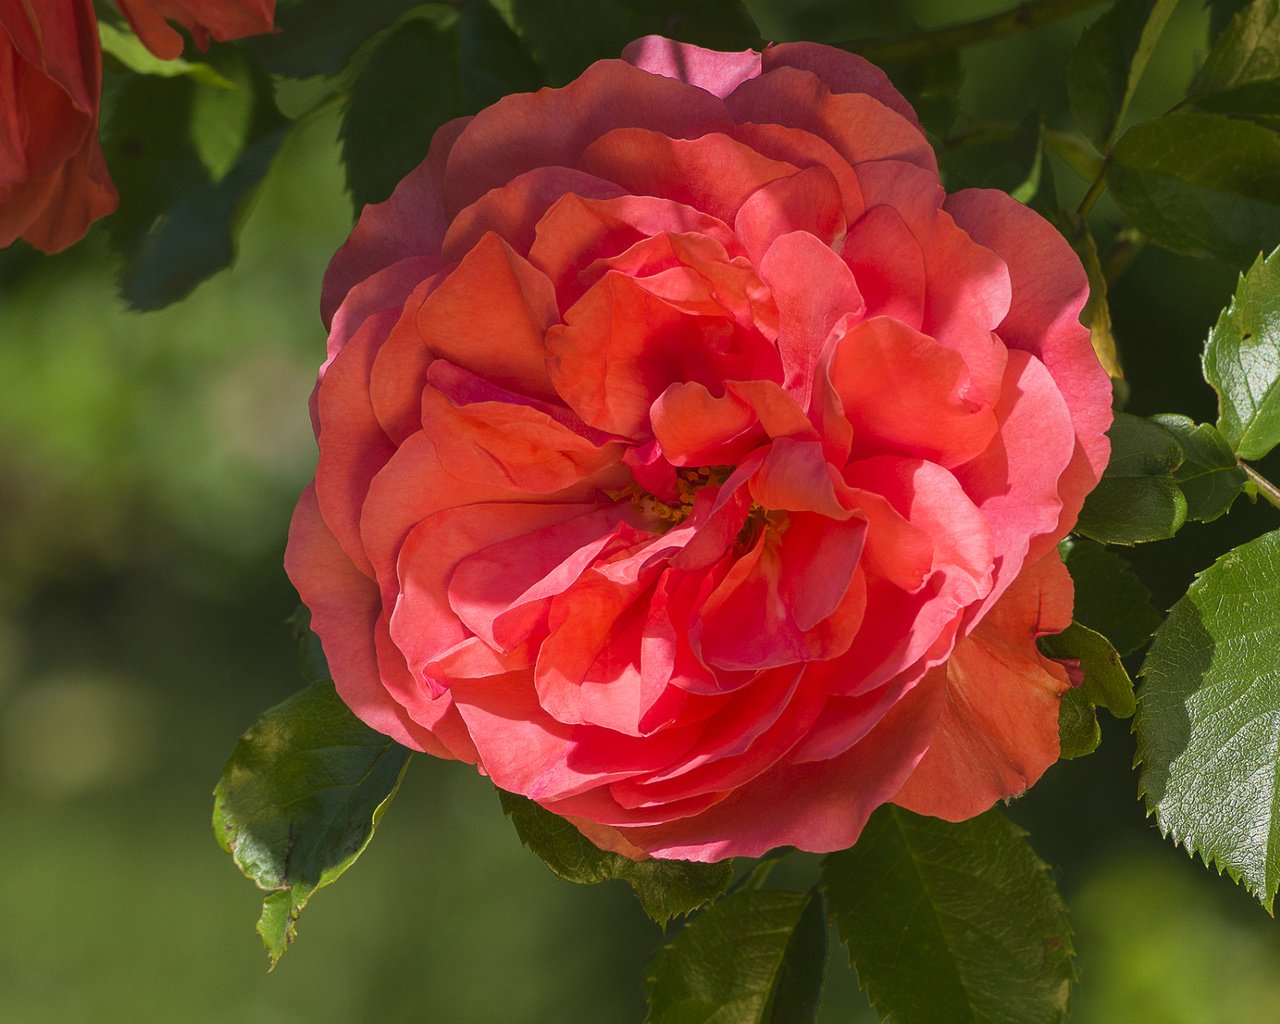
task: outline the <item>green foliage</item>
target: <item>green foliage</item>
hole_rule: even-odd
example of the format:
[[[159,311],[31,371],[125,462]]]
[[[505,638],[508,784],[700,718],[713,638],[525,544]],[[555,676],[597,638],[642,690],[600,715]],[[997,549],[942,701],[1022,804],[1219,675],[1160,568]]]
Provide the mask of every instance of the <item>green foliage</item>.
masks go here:
[[[458,79],[456,25],[426,19],[416,19],[405,23],[380,41],[354,79],[343,114],[340,135],[348,186],[356,209],[386,199],[401,179],[425,158],[433,135],[438,126],[467,111]]]
[[[313,894],[343,874],[364,851],[407,766],[410,752],[357,720],[328,682],[319,682],[264,713],[236,745],[214,792],[213,828],[219,843],[248,878],[267,891],[258,929],[274,966],[295,937],[296,921]]]
[[[231,87],[194,77],[134,76],[115,89],[104,125],[104,151],[121,196],[119,208],[109,222],[110,242],[123,259],[119,291],[132,308],[153,311],[188,295],[200,282],[233,262],[235,237],[260,184],[287,131],[288,123],[273,106],[271,81],[231,48],[210,53],[210,64]]]
[[[579,884],[594,884],[611,879],[622,879],[630,885],[646,914],[660,925],[666,925],[673,917],[686,915],[720,896],[727,888],[732,878],[732,860],[709,864],[655,859],[632,861],[618,854],[600,850],[567,821],[519,795],[498,791],[504,812],[511,818],[522,841],[557,877]]]
[[[1255,0],[1236,14],[1219,36],[1191,86],[1190,101],[1196,108],[1255,119],[1272,128],[1280,127],[1280,0]]]
[[[1030,110],[1019,122],[1011,138],[997,137],[985,142],[967,145],[947,155],[945,161],[946,183],[950,192],[969,187],[999,188],[1025,204],[1037,194],[1045,166],[1042,121],[1038,110]]]
[[[128,70],[141,75],[152,75],[166,78],[188,76],[205,84],[231,89],[237,87],[206,63],[186,60],[180,57],[170,60],[162,60],[150,52],[137,36],[103,20],[98,26],[100,42],[104,54],[116,60]]]
[[[1097,718],[1095,705],[1077,689],[1072,689],[1063,695],[1059,708],[1059,735],[1060,757],[1069,760],[1088,755],[1096,750],[1101,741],[1101,730]]]
[[[759,48],[764,42],[753,19],[741,0],[615,0],[630,20],[636,37],[649,34],[660,34],[713,49],[740,50],[750,47]]]
[[[832,913],[860,980],[883,1019],[904,1024],[1048,1024],[1065,1020],[1074,955],[1065,908],[1047,869],[1025,841],[1025,834],[995,810],[956,825],[886,805],[877,810],[853,848],[824,858],[822,880]]]
[[[1076,526],[1077,532],[1101,542],[1129,545],[1172,537],[1186,520],[1187,502],[1173,475],[1183,461],[1182,450],[1176,438],[1156,423],[1130,414],[1118,413],[1108,434],[1112,445],[1111,459],[1098,486],[1087,498]]]
[[[1135,721],[1141,792],[1164,834],[1237,880],[1270,911],[1280,882],[1280,764],[1276,742],[1280,731],[1280,672],[1275,655],[1280,646],[1280,535],[1276,530],[1228,552],[1198,577],[1158,631],[1141,671],[1143,678]]]
[[[1084,678],[1078,691],[1093,704],[1105,708],[1118,718],[1128,718],[1135,712],[1135,700],[1133,684],[1120,659],[1119,655],[1106,637],[1074,621],[1064,632],[1039,638],[1040,647],[1048,656],[1057,659],[1077,659]]]
[[[822,897],[818,892],[742,889],[705,910],[654,956],[646,972],[649,1007],[646,1024],[812,1024],[817,1014],[827,956],[827,936]]]
[[[1176,437],[1183,450],[1184,460],[1175,472],[1175,478],[1182,490],[1188,505],[1188,519],[1205,522],[1215,520],[1227,512],[1243,489],[1247,479],[1230,446],[1212,424],[1197,424],[1188,417],[1177,414],[1162,414],[1151,418]]]
[[[625,10],[616,0],[509,0],[512,22],[524,42],[553,85],[564,85],[576,78],[588,66],[605,55],[616,56],[637,34]],[[573,25],[578,30],[568,33],[564,32],[564,25]]]
[[[1146,643],[1161,621],[1161,615],[1150,602],[1151,595],[1124,559],[1115,552],[1087,539],[1072,537],[1059,546],[1075,587],[1074,619],[1087,628],[1104,635],[1121,655],[1127,655]]]
[[[368,39],[392,25],[405,13],[423,5],[422,0],[361,0],[357,4],[347,0],[298,0],[291,4],[280,3],[275,20],[278,31],[274,34],[255,36],[239,44],[258,58],[264,69],[272,73],[298,78],[320,75],[335,75],[343,70],[356,52]]]
[[[495,103],[509,93],[534,91],[545,84],[543,73],[530,56],[519,39],[488,0],[468,0],[463,4],[458,27],[458,64],[464,97],[470,110],[478,110]]]
[[[1176,0],[1119,0],[1083,33],[1072,55],[1068,76],[1070,103],[1075,122],[1100,152],[1106,152],[1124,116],[1155,45],[1176,4]]]
[[[1245,460],[1261,459],[1280,442],[1280,249],[1264,260],[1260,255],[1246,274],[1242,276],[1230,305],[1224,310],[1208,338],[1203,359],[1204,377],[1219,395],[1219,430],[1233,451]]]
[[[1261,250],[1271,249],[1280,235],[1280,136],[1256,124],[1216,114],[1177,111],[1129,129],[1115,146],[1106,179],[1112,195],[1134,226],[1158,244],[1189,256],[1217,258],[1238,266],[1249,264]]]

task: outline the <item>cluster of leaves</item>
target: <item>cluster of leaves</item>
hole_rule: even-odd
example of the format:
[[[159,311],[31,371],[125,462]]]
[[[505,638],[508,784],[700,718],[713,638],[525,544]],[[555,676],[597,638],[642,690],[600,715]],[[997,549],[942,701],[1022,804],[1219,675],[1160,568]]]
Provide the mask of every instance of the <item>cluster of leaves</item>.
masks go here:
[[[1117,412],[1110,465],[1061,553],[1076,583],[1076,624],[1042,643],[1046,655],[1078,664],[1083,681],[1061,704],[1062,756],[1082,757],[1099,744],[1098,707],[1135,722],[1142,795],[1164,833],[1242,883],[1270,909],[1280,882],[1280,593],[1280,530],[1222,555],[1163,619],[1117,547],[1169,539],[1187,524],[1226,516],[1242,494],[1280,504],[1280,495],[1255,466],[1280,444],[1280,255],[1262,258],[1280,234],[1280,0],[1211,0],[1211,44],[1182,101],[1162,116],[1129,125],[1128,109],[1175,0],[1117,0],[1081,35],[1066,75],[1076,131],[1048,130],[1034,111],[1016,125],[964,125],[955,110],[956,48],[974,31],[926,33],[884,12],[855,48],[885,62],[937,141],[948,186],[999,186],[1049,216],[1078,250],[1091,282],[1085,318],[1122,407],[1126,391],[1108,306],[1108,285],[1144,242],[1249,268],[1205,344],[1204,378],[1220,400],[1215,424],[1173,414],[1146,418]],[[118,40],[106,46],[116,65],[106,128],[108,154],[124,195],[111,239],[125,258],[122,291],[139,308],[170,302],[230,259],[235,225],[293,120],[340,102],[344,164],[355,205],[381,200],[424,155],[435,127],[517,90],[562,84],[638,35],[656,31],[731,50],[760,44],[759,31],[739,0],[457,0],[453,2],[298,0],[280,5],[280,34],[212,51],[206,62],[155,67]],[[659,925],[694,914],[656,955],[647,972],[651,1024],[813,1021],[822,989],[828,919],[833,920],[875,1008],[896,1022],[1062,1021],[1074,972],[1070,928],[1052,878],[1019,831],[997,811],[954,825],[883,807],[853,849],[825,857],[811,886],[787,890],[767,884],[775,856],[752,866],[635,862],[596,849],[571,826],[524,799],[502,794],[502,805],[526,845],[558,876],[583,885],[621,878]],[[352,718],[310,651],[312,687],[265,714],[235,749],[216,792],[215,830],[242,870],[268,892],[259,929],[274,961],[283,953],[303,905],[358,858],[397,787],[409,755]],[[995,28],[1092,6],[1080,0],[1034,0]],[[1053,168],[1077,173],[1078,205],[1063,207]],[[1149,644],[1137,696],[1124,662]]]

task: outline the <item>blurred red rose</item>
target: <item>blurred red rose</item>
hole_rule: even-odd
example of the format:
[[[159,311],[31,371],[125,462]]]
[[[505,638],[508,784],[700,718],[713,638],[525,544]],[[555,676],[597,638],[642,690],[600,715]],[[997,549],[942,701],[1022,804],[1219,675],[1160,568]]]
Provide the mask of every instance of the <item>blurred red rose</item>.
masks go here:
[[[49,253],[64,249],[82,237],[91,222],[115,209],[117,198],[98,144],[97,133],[102,64],[92,0],[45,0],[37,5],[19,0],[0,0],[0,248],[20,238]]]
[[[97,136],[102,75],[102,59],[93,0],[0,0],[0,249],[21,238],[45,252],[61,251],[80,239],[94,220],[115,210],[118,196],[105,164]],[[164,21],[167,17],[185,26],[203,49],[211,36],[222,41],[272,30],[275,0],[119,0],[118,5],[148,49],[164,59],[174,59],[183,51],[183,38]]]
[[[210,38],[222,42],[272,31],[274,15],[275,0],[115,0],[118,6],[139,38],[155,55],[164,59],[174,59],[180,55],[184,47],[182,36],[166,22],[173,21],[187,29],[202,50],[208,47]]]
[[[339,694],[364,721],[412,747],[476,764],[498,784],[565,816],[600,845],[628,854],[703,860],[758,854],[781,843],[821,852],[851,845],[874,807],[886,802],[960,820],[1028,787],[1058,755],[1057,713],[1067,674],[1037,653],[1035,637],[1066,627],[1073,589],[1055,550],[1107,462],[1110,388],[1078,320],[1087,280],[1068,246],[1044,220],[1002,193],[970,190],[946,198],[913,111],[877,68],[843,51],[804,43],[726,54],[648,37],[564,88],[514,96],[438,130],[427,158],[385,203],[368,207],[327,273],[323,298],[330,354],[313,399],[320,465],[294,516],[286,562],[323,642]]]

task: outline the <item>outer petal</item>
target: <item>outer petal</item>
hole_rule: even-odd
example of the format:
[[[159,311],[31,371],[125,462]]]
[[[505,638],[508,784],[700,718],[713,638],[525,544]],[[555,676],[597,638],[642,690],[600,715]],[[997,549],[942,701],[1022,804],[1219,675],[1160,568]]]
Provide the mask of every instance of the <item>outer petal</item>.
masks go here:
[[[760,75],[762,55],[753,50],[730,53],[715,51],[651,34],[631,43],[622,51],[622,59],[648,73],[675,79],[704,90],[720,98],[725,97],[744,81]]]
[[[207,48],[210,36],[221,42],[272,31],[275,0],[115,0],[138,36],[152,52],[163,59],[173,59],[181,55],[183,44],[181,36],[166,24],[166,19],[177,22],[190,31],[201,49]]]
[[[1043,361],[1066,400],[1077,433],[1076,452],[1061,481],[1063,508],[1056,535],[1064,535],[1074,524],[1085,496],[1096,484],[1109,458],[1110,446],[1105,434],[1112,420],[1110,383],[1090,344],[1088,331],[1079,323],[1079,314],[1088,295],[1087,279],[1078,259],[1060,234],[1039,215],[1000,192],[989,190],[966,190],[949,197],[945,207],[974,240],[995,252],[1009,267],[1012,286],[1012,305],[996,332],[1011,347],[1026,349]],[[1046,550],[1051,541],[1042,541],[1032,554]]]
[[[1000,800],[1022,793],[1059,757],[1058,716],[1060,695],[1071,686],[1063,666],[1040,655],[1034,643],[1038,636],[1059,632],[1070,624],[1073,594],[1071,580],[1055,551],[1028,567],[970,635],[958,643],[945,668],[937,669],[923,685],[939,687],[945,694],[941,721],[928,751],[892,801],[913,811],[957,822],[975,816]]]
[[[379,593],[373,581],[353,566],[320,518],[313,487],[303,493],[292,520],[284,567],[312,615],[311,627],[320,636],[340,697],[368,725],[407,746],[443,757],[453,757],[448,748],[411,719],[400,704],[393,700],[382,683],[373,643],[374,628],[380,611]],[[440,718],[450,711],[447,701],[439,706]]]

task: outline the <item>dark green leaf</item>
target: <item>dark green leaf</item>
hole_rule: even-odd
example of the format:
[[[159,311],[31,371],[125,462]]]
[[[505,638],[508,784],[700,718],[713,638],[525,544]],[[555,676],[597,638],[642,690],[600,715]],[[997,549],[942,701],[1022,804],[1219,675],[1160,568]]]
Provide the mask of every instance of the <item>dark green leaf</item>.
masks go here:
[[[1252,123],[1215,114],[1178,111],[1131,128],[1117,143],[1106,177],[1112,195],[1136,228],[1160,245],[1191,256],[1218,258],[1241,267],[1250,263],[1260,251],[1271,249],[1280,235],[1280,136]]]
[[[354,79],[343,116],[340,135],[347,182],[356,208],[388,198],[398,182],[424,159],[436,128],[466,111],[458,82],[456,25],[417,18],[404,24],[380,41]]]
[[[243,873],[267,891],[258,928],[274,966],[294,937],[297,918],[315,891],[335,881],[364,851],[405,770],[411,752],[360,722],[339,698],[330,682],[319,682],[266,712],[238,742],[215,790],[213,825],[216,837]]]
[[[1216,519],[1227,512],[1243,488],[1247,479],[1230,446],[1215,427],[1209,424],[1197,424],[1188,417],[1177,414],[1162,414],[1152,418],[1177,438],[1184,452],[1184,461],[1174,475],[1187,500],[1189,519],[1206,522]]]
[[[256,56],[267,71],[296,78],[338,74],[364,42],[393,24],[406,12],[423,4],[420,0],[304,0],[290,5],[281,4],[276,16],[277,33],[249,38],[239,44]]]
[[[304,605],[299,605],[291,617],[287,620],[292,629],[292,634],[297,646],[299,669],[304,680],[309,683],[316,683],[330,680],[331,676],[319,637],[310,628],[311,615],[309,609]]]
[[[1151,594],[1120,555],[1089,540],[1072,537],[1060,547],[1075,587],[1074,619],[1109,639],[1119,654],[1126,655],[1145,644],[1161,621],[1161,615],[1150,602]]]
[[[1176,439],[1156,423],[1120,412],[1108,433],[1112,446],[1110,462],[1098,486],[1087,498],[1076,526],[1076,532],[1103,542],[1129,545],[1172,537],[1186,520],[1187,502],[1172,475],[1184,458]]]
[[[1123,119],[1141,76],[1165,24],[1176,5],[1176,0],[1119,0],[1083,33],[1072,54],[1068,80],[1071,109],[1077,125],[1099,150],[1105,153]]]
[[[1237,14],[1218,38],[1191,86],[1190,99],[1196,108],[1238,115],[1280,118],[1280,0],[1255,0]]]
[[[655,955],[646,972],[649,1008],[646,1024],[810,1024],[816,1019],[827,956],[827,935],[821,895],[816,892],[747,889],[732,894],[702,913]]]
[[[1252,0],[1205,0],[1205,6],[1210,12],[1210,40],[1214,41],[1228,25],[1237,12],[1248,6]]]
[[[967,187],[997,188],[1026,203],[1039,188],[1043,165],[1043,131],[1039,112],[1033,109],[1025,115],[1012,137],[994,138],[989,141],[965,146],[950,153],[945,164],[948,191],[954,191]]]
[[[1039,638],[1039,647],[1050,658],[1078,660],[1084,678],[1077,691],[1090,703],[1105,708],[1118,718],[1126,718],[1134,714],[1135,704],[1133,684],[1116,651],[1106,637],[1074,621],[1064,632]]]
[[[674,917],[685,915],[713,900],[726,890],[732,878],[732,860],[710,864],[654,859],[635,862],[617,854],[600,850],[567,821],[522,796],[498,791],[504,812],[510,817],[522,842],[558,877],[579,884],[593,884],[615,878],[624,880],[632,887],[646,914],[663,926]]]
[[[1141,792],[1164,834],[1240,882],[1271,912],[1280,877],[1280,658],[1280,534],[1277,530],[1230,551],[1198,577],[1158,631],[1144,664],[1135,725]]]
[[[543,75],[520,40],[488,0],[464,0],[459,25],[459,66],[463,94],[469,107],[476,110],[489,106],[510,93],[535,91],[546,83]]]
[[[882,1017],[898,1024],[1054,1024],[1065,1019],[1074,955],[1065,909],[1048,870],[1025,841],[1025,834],[995,810],[958,824],[916,815],[888,804],[876,812],[853,848],[825,858],[822,878],[831,911],[864,988]]]
[[[1263,457],[1280,442],[1280,249],[1265,260],[1259,257],[1248,272],[1242,276],[1230,305],[1224,310],[1208,338],[1203,361],[1204,377],[1219,395],[1218,430],[1241,459],[1254,460]]]
[[[120,207],[110,222],[110,243],[123,258],[120,293],[135,309],[157,309],[188,295],[201,281],[232,263],[238,227],[290,126],[273,105],[271,82],[231,48],[210,53],[210,62],[220,76],[233,84],[233,88],[188,78],[133,77],[113,92],[104,128],[104,151],[121,194]]]
[[[760,47],[762,42],[758,28],[741,0],[618,0],[619,4],[630,17],[635,35],[658,34],[710,48],[730,51]]]
[[[1059,720],[1060,758],[1073,759],[1092,753],[1100,743],[1101,733],[1096,714],[1096,707],[1077,688],[1066,692],[1060,702]]]
[[[553,85],[564,85],[578,76],[592,63],[603,58],[617,58],[625,46],[639,35],[617,0],[509,0],[512,18],[524,42]],[[565,25],[575,26],[575,31],[566,33]]]

